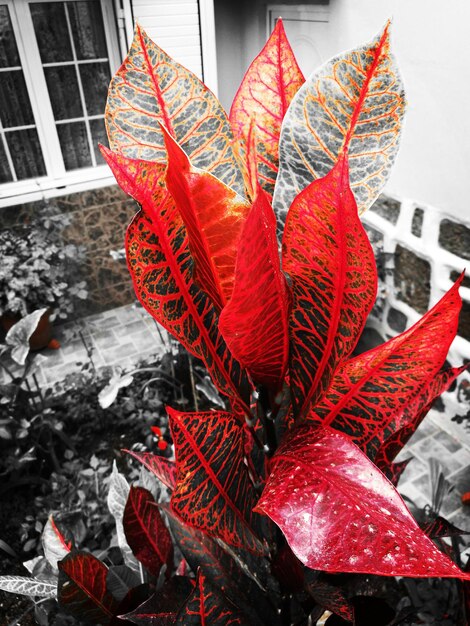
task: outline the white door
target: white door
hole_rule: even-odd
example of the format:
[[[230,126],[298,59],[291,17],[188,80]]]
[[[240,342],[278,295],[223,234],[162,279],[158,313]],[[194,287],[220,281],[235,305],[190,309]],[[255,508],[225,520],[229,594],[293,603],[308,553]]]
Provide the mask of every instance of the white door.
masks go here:
[[[278,18],[282,17],[285,30],[290,43],[293,49],[302,72],[307,76],[330,57],[327,53],[328,47],[329,23],[329,8],[325,6],[299,5],[267,5],[267,22],[268,32],[271,32]]]

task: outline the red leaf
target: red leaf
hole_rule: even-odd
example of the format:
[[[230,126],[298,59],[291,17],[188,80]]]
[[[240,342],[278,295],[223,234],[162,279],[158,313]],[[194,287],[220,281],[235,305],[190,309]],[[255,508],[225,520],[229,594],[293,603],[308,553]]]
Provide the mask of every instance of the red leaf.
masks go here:
[[[413,458],[411,457],[403,461],[396,463],[391,463],[385,467],[379,466],[376,461],[375,463],[384,474],[389,481],[396,487],[398,484],[401,476],[409,463]]]
[[[375,466],[346,435],[329,429],[320,429],[304,426],[297,429],[280,448],[272,460],[272,471],[256,509],[268,515],[279,525],[294,553],[307,567],[332,572],[366,573],[389,576],[435,577],[458,577],[470,579],[436,548],[431,540],[421,531],[396,490]]]
[[[290,320],[291,346],[290,373],[294,407],[297,415],[303,415],[327,388],[333,373],[339,362],[347,358],[355,347],[375,298],[377,282],[374,254],[357,212],[357,208],[349,183],[347,159],[342,156],[327,177],[314,182],[296,197],[288,213],[283,240],[283,268],[292,278],[293,306]]]
[[[231,355],[217,327],[217,313],[206,294],[195,285],[192,276],[192,262],[185,228],[173,201],[165,186],[165,170],[162,164],[128,159],[103,148],[103,153],[121,187],[142,205],[143,210],[137,214],[127,230],[126,247],[128,264],[137,297],[150,314],[182,343],[184,347],[204,362],[217,388],[249,414],[249,408],[243,398],[249,394],[249,384],[245,373]]]
[[[420,526],[425,534],[432,538],[453,537],[470,534],[470,531],[462,530],[453,525],[444,518],[438,515],[435,519]]]
[[[309,423],[331,427],[346,433],[371,459],[375,457],[380,446],[389,436],[406,424],[405,408],[436,374],[444,362],[450,345],[456,333],[461,300],[458,291],[460,279],[439,302],[410,329],[391,340],[343,364],[336,372],[327,392],[308,417]]]
[[[233,286],[237,248],[241,231],[250,207],[249,203],[209,173],[193,167],[184,151],[165,129],[163,129],[168,156],[168,169],[166,179],[168,189],[173,197],[187,229],[190,249],[195,263],[194,278],[197,283],[211,298],[216,307],[220,310],[231,297]]]
[[[123,525],[127,541],[134,555],[152,575],[158,576],[161,568],[165,563],[167,566],[167,575],[171,573],[173,562],[173,546],[170,534],[162,518],[155,501],[149,491],[141,487],[135,487],[131,486],[123,517]]]
[[[467,369],[469,364],[467,364],[459,368],[448,369],[438,373],[424,389],[417,394],[410,402],[406,403],[401,410],[400,418],[395,420],[400,424],[405,424],[384,441],[377,454],[374,461],[377,466],[385,473],[388,467],[391,467],[395,458],[407,443],[427,414],[436,398],[449,388],[452,383],[461,373]]]
[[[177,615],[180,609],[192,591],[194,582],[187,578],[176,576],[165,582],[162,588],[135,609],[122,616],[124,618],[139,626],[171,626],[176,623]]]
[[[197,77],[170,57],[150,39],[141,27],[137,24],[133,41],[127,57],[113,78],[109,87],[106,114],[107,130],[111,148],[124,156],[152,161],[164,161],[166,157],[163,138],[159,123],[164,124],[191,158],[196,166],[207,170],[241,193],[244,193],[244,182],[238,167],[238,159],[233,147],[234,141],[229,121],[225,112],[215,96]]]
[[[207,625],[216,626],[230,626],[234,625],[249,626],[245,617],[225,595],[222,591],[209,582],[203,571],[199,570],[196,579],[196,585],[192,593],[180,611],[176,623],[177,626],[203,626]]]
[[[272,586],[272,578],[270,581],[270,565],[267,560],[238,549],[235,554],[227,552],[227,546],[219,540],[210,537],[203,531],[187,525],[166,506],[161,506],[168,517],[173,537],[194,573],[201,567],[210,583],[221,589],[233,601],[237,603],[246,615],[251,617],[255,624],[260,623],[263,617],[268,623],[273,626],[278,623],[277,615],[272,605],[267,599],[265,589]]]
[[[345,595],[344,590],[320,579],[316,579],[306,583],[306,588],[308,592],[313,598],[315,602],[325,609],[330,611],[342,618],[347,622],[354,622],[354,606],[348,600]],[[317,574],[315,571],[311,573]]]
[[[144,453],[128,450],[123,450],[132,456],[140,462],[166,486],[171,489],[174,489],[176,482],[176,466],[174,462],[164,457],[150,453]]]
[[[108,624],[112,617],[116,614],[118,603],[106,588],[106,580],[108,569],[104,564],[91,554],[84,552],[72,552],[58,563],[59,571],[58,594],[59,604],[81,621],[104,624]]]
[[[286,36],[281,20],[279,19],[268,41],[259,55],[252,63],[246,73],[234,99],[230,114],[230,120],[235,131],[247,144],[251,120],[255,121],[257,150],[259,157],[259,173],[263,189],[272,197],[278,169],[278,145],[282,122],[291,101],[295,94],[305,81]]]
[[[246,221],[239,244],[234,287],[232,298],[220,314],[219,327],[231,351],[256,382],[278,389],[282,383],[288,361],[288,327],[289,293],[285,278],[280,268],[280,264],[276,234],[276,220],[272,209],[264,192],[260,189]]]
[[[177,483],[171,497],[171,509],[186,523],[224,541],[230,545],[250,550],[259,553],[266,553],[261,526],[261,517],[252,512],[257,499],[256,493],[250,479],[247,467],[244,462],[243,445],[243,428],[230,413],[219,411],[204,413],[182,413],[167,407],[175,449],[177,473]]]

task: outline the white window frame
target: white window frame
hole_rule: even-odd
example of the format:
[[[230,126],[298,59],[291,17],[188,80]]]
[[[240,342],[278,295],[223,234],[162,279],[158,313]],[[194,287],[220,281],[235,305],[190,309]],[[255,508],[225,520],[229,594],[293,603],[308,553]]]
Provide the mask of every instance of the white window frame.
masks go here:
[[[329,5],[320,5],[292,4],[288,5],[278,4],[268,4],[266,14],[266,32],[268,38],[274,27],[275,21],[279,16],[285,19],[313,21],[320,22],[328,22],[330,15],[330,9]]]
[[[0,207],[9,206],[21,203],[107,185],[115,182],[108,165],[103,165],[66,171],[60,146],[44,73],[42,67],[29,5],[42,1],[61,2],[68,0],[0,0],[0,4],[6,4],[9,9],[10,17],[37,130],[47,175],[40,177],[0,184]],[[101,4],[102,13],[109,59],[111,76],[115,73],[121,62],[117,34],[117,27],[114,13],[113,0],[90,0]]]

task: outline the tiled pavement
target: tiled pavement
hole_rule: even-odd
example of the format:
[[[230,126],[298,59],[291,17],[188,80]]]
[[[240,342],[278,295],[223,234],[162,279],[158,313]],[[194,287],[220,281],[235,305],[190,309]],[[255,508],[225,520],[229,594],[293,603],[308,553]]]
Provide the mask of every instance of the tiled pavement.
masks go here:
[[[49,358],[42,366],[38,375],[40,382],[47,384],[62,380],[66,375],[75,371],[88,359],[84,341],[90,350],[95,367],[118,365],[129,370],[140,358],[160,353],[164,348],[162,342],[167,341],[166,332],[159,329],[149,315],[138,304],[122,307],[86,318],[78,324],[68,324],[60,328],[56,336],[63,343],[59,351],[48,350],[43,353]],[[401,454],[398,460],[413,457],[400,480],[399,491],[421,507],[430,503],[429,459],[434,458],[439,461],[445,476],[454,489],[445,498],[441,513],[456,525],[470,531],[470,506],[462,506],[461,495],[470,490],[470,432],[465,433],[463,427],[457,428],[443,414],[432,410]]]

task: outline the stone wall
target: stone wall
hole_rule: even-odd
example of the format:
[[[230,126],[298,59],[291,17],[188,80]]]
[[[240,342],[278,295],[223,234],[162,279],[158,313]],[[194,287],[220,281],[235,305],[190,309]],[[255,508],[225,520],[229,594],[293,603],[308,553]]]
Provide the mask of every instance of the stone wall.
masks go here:
[[[130,278],[124,259],[116,260],[110,255],[110,250],[121,250],[124,246],[125,229],[137,209],[136,203],[120,190],[116,185],[5,208],[1,209],[1,225],[3,229],[30,223],[32,219],[39,219],[51,213],[62,212],[69,214],[71,222],[64,231],[65,241],[86,247],[86,256],[81,273],[83,278],[87,280],[89,295],[86,301],[77,301],[76,315],[81,316],[93,314],[133,302],[135,298]]]

